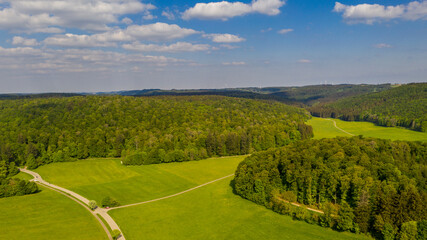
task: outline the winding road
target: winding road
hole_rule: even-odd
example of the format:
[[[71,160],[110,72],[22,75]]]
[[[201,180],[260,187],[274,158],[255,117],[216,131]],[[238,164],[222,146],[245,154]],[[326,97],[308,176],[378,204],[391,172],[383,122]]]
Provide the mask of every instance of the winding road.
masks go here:
[[[50,183],[42,179],[42,178],[38,173],[22,168],[21,167],[20,171],[31,175],[35,178],[31,180],[43,186],[58,192],[66,196],[84,207],[99,221],[107,235],[109,239],[113,239],[109,231],[97,214],[99,214],[106,222],[112,230],[118,229],[121,232],[120,228],[107,212],[109,210],[98,207],[93,211],[86,206],[90,203],[88,199],[76,193],[69,190]],[[125,240],[125,238],[122,233],[118,239]]]
[[[20,171],[31,175],[35,178],[31,180],[41,185],[50,189],[58,192],[66,196],[84,207],[99,221],[110,240],[112,237],[108,229],[104,224],[102,220],[98,216],[98,214],[104,219],[112,230],[116,229],[121,231],[118,225],[111,217],[107,212],[111,210],[129,207],[135,206],[158,201],[178,196],[216,182],[234,176],[234,173],[211,181],[197,186],[183,191],[178,193],[155,199],[136,203],[106,209],[98,207],[93,211],[88,208],[89,200],[86,198],[74,192],[56,185],[50,183],[46,181],[37,173],[29,170],[25,168],[21,168]],[[117,239],[122,240],[126,240],[123,234]]]

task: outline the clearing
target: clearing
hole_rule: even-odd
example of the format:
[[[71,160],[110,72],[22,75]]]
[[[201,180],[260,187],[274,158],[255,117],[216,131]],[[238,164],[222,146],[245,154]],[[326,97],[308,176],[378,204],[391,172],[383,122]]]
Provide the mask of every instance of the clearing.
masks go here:
[[[392,127],[388,127],[376,126],[375,124],[368,122],[354,122],[343,121],[339,119],[330,119],[318,118],[314,117],[306,123],[313,126],[314,135],[314,139],[328,138],[332,138],[338,136],[351,136],[350,134],[358,135],[362,135],[366,137],[372,137],[395,140],[418,141],[427,141],[427,133],[414,131],[402,128]],[[336,124],[336,128],[334,125],[334,120]]]
[[[230,182],[234,177],[230,176],[221,180],[174,197],[130,207],[109,210],[109,214],[115,219],[127,239],[257,239],[367,239],[361,235],[337,232],[299,221],[294,221],[289,217],[280,215],[233,194]],[[119,159],[95,159],[66,163],[58,163],[44,166],[36,170],[46,181],[68,188],[81,194],[86,197],[98,200],[107,195],[117,199],[123,204],[134,203],[171,195],[228,175],[234,173],[237,166],[244,156],[216,158],[199,161],[141,166],[122,166]]]

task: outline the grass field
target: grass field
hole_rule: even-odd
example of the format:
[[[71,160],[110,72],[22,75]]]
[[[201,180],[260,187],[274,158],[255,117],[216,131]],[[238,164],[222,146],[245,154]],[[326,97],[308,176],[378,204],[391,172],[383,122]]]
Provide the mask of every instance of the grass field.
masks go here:
[[[119,159],[93,159],[64,163],[56,163],[40,167],[36,171],[47,181],[76,192],[90,199],[95,199],[99,204],[106,195],[115,198],[123,205],[148,200],[173,194],[210,181],[233,173],[237,167],[238,163],[244,159],[244,155],[235,157],[218,158],[180,163],[173,163],[156,165],[134,166],[122,166]]]
[[[229,184],[232,177],[221,181],[173,198],[128,208],[113,210],[109,212],[121,227],[128,240],[147,239],[181,239],[185,240],[200,239],[305,239],[368,239],[361,235],[337,232],[299,221],[295,221],[287,216],[280,215],[240,197],[232,193],[232,189]]]
[[[401,128],[391,127],[385,127],[377,126],[372,123],[366,122],[352,122],[344,121],[337,119],[332,119],[336,122],[337,126],[345,131],[355,135],[362,135],[366,137],[372,137],[396,140],[419,141],[427,141],[427,133],[414,131]],[[332,120],[325,119],[321,118],[316,118],[314,117],[306,123],[313,126],[314,136],[315,139],[328,138],[339,136],[350,136],[350,135],[341,131],[335,127]]]
[[[345,234],[294,220],[288,217],[280,215],[233,194],[229,184],[232,177],[220,181],[173,198],[143,205],[109,211],[117,222],[128,239],[261,239],[364,239],[362,235]],[[112,196],[125,204],[170,195],[195,186],[230,174],[234,172],[239,162],[243,160],[244,156],[217,158],[193,162],[176,163],[142,166],[122,166],[119,159],[99,159],[85,160],[68,163],[60,163],[44,166],[36,170],[48,181],[72,189],[87,197],[98,199],[106,195]]]
[[[58,193],[45,188],[41,188],[41,192],[37,194],[0,199],[0,229],[0,239],[19,240],[32,239],[30,240],[58,239],[69,240],[73,239],[86,240],[93,240],[108,239],[100,224],[96,220],[89,212],[73,201]]]

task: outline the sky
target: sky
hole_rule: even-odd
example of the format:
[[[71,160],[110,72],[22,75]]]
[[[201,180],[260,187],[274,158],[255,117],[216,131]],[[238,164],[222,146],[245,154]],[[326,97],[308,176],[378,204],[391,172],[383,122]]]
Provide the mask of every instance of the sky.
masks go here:
[[[165,89],[184,89],[285,86],[296,86],[320,84],[367,84],[423,82],[427,82],[427,0],[409,1],[385,0],[341,0],[337,1],[319,0],[260,0],[220,1],[114,0],[0,0],[0,93],[79,92],[92,92],[160,88]]]

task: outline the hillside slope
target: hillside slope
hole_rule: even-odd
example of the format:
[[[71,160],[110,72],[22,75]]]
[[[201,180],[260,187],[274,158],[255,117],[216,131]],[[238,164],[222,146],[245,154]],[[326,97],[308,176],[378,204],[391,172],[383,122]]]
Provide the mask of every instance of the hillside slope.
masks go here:
[[[427,131],[427,83],[414,83],[393,88],[382,92],[366,94],[342,99],[332,103],[321,104],[308,108],[313,116],[339,118],[343,120],[369,121],[382,126],[390,126],[388,127],[400,126],[419,131]]]
[[[85,96],[87,97],[47,98],[8,100],[0,101],[0,160],[7,164],[14,161],[18,165],[27,164],[31,169],[47,163],[66,161],[91,157],[115,157],[128,156],[124,160],[124,164],[145,164],[203,159],[212,156],[239,155],[284,145],[291,141],[312,136],[311,128],[303,123],[309,116],[305,110],[270,101],[258,101],[217,96],[203,96],[181,97],[168,96],[143,98],[116,96]]]

